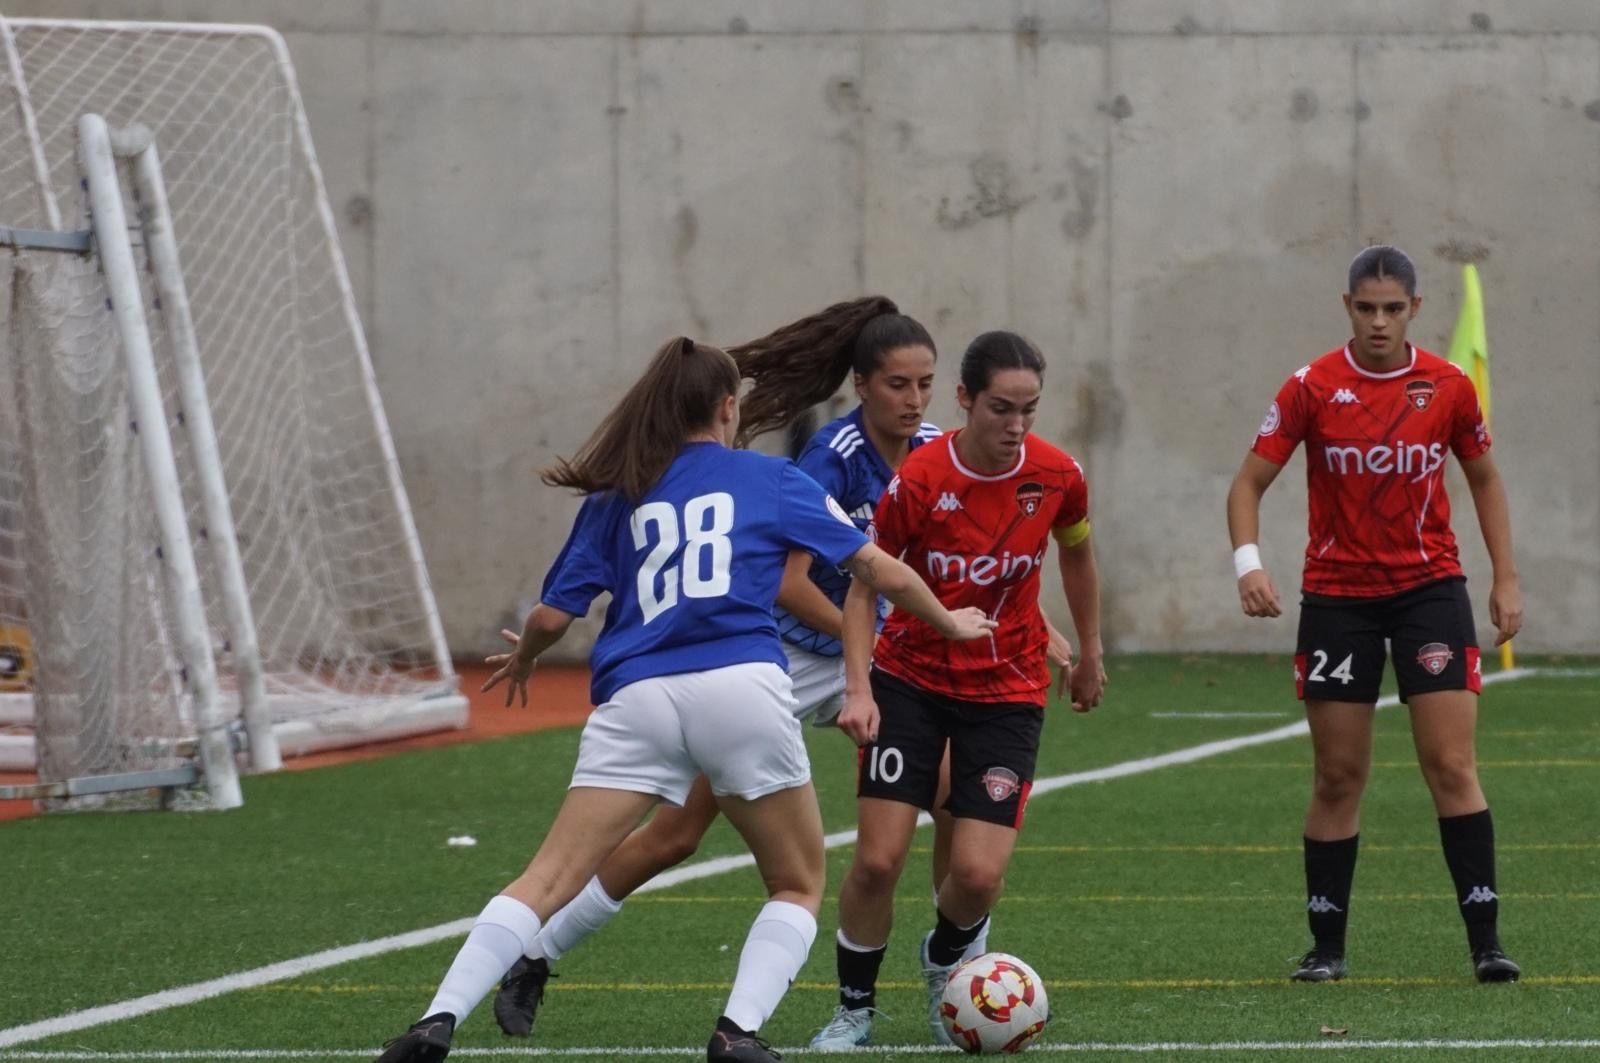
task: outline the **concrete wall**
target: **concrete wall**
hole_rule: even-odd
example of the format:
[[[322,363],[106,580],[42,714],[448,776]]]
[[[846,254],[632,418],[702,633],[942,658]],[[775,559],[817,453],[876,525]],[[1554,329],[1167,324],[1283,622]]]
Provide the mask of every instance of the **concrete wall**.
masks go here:
[[[1293,621],[1249,622],[1236,609],[1222,496],[1274,390],[1292,370],[1346,338],[1339,293],[1349,256],[1370,241],[1396,241],[1417,258],[1426,302],[1413,339],[1442,350],[1454,321],[1461,261],[1481,268],[1494,361],[1496,455],[1509,484],[1528,614],[1526,650],[1600,651],[1600,5],[1590,0],[1357,0],[949,0],[760,0],[366,0],[10,0],[8,14],[268,21],[288,36],[332,193],[446,629],[457,652],[474,655],[541,578],[576,503],[536,484],[535,468],[577,445],[662,337],[679,332],[735,343],[840,297],[882,290],[929,324],[945,353],[934,418],[953,424],[954,363],[971,335],[1002,325],[1032,336],[1052,361],[1038,430],[1083,458],[1094,494],[1108,639],[1116,649],[1288,649]],[[1294,588],[1305,538],[1302,458],[1267,496],[1263,550],[1281,587]],[[1460,476],[1453,479],[1457,526],[1486,634],[1487,563]]]

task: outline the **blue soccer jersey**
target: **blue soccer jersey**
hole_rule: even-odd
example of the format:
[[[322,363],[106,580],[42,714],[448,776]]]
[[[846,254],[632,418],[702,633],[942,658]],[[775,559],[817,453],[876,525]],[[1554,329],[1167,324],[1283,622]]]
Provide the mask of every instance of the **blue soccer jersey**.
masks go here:
[[[756,662],[787,666],[772,611],[789,551],[801,548],[837,567],[869,541],[819,485],[790,461],[710,443],[690,443],[638,506],[612,491],[591,495],[583,504],[568,539],[543,583],[543,604],[582,617],[599,594],[609,591],[613,596],[591,656],[591,698],[598,706],[623,686],[647,678]]]
[[[867,436],[859,406],[823,427],[812,436],[797,460],[800,468],[818,482],[846,510],[855,526],[864,532],[873,517],[874,508],[895,474]],[[784,640],[804,650],[824,656],[840,656],[843,650],[839,640],[828,634],[816,631],[781,609],[777,611],[778,628]],[[819,557],[810,568],[809,577],[827,597],[842,608],[851,578],[835,564]],[[924,422],[909,444],[913,448],[941,435],[937,426]],[[888,611],[888,602],[879,598],[880,624]]]

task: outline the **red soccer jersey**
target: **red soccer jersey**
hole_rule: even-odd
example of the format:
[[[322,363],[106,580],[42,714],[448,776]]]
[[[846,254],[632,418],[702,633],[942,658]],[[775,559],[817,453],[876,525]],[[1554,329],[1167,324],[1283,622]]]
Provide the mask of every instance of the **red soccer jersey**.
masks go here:
[[[886,620],[874,654],[874,667],[920,687],[965,701],[1045,704],[1049,683],[1047,635],[1038,607],[1040,576],[1052,531],[1071,545],[1087,536],[1087,485],[1075,459],[1031,434],[1025,438],[1016,467],[1007,472],[985,476],[967,469],[957,457],[954,431],[910,452],[879,502],[870,531],[880,547],[920,573],[948,609],[975,605],[1000,624],[990,638],[953,643],[910,614],[897,610]]]
[[[1302,588],[1308,593],[1359,598],[1386,597],[1438,579],[1462,576],[1443,478],[1448,453],[1468,461],[1488,452],[1491,443],[1473,386],[1459,367],[1413,346],[1408,366],[1383,374],[1360,368],[1347,347],[1328,353],[1292,374],[1269,408],[1251,450],[1275,464],[1283,465],[1300,442],[1306,443],[1310,530]]]

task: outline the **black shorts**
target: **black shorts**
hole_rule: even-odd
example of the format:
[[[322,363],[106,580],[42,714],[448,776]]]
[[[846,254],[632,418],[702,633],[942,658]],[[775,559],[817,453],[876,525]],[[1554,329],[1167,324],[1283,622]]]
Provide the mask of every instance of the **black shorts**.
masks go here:
[[[1043,721],[1043,707],[1032,703],[985,703],[965,701],[923,689],[874,669],[871,674],[872,691],[881,714],[878,739],[858,751],[858,796],[898,801],[931,811],[937,795],[939,769],[947,744],[951,754],[951,792],[944,806],[954,817],[980,820],[1019,829],[1032,784]]]
[[[1380,599],[1337,598],[1317,595],[1303,595],[1295,660],[1296,694],[1300,699],[1368,703],[1377,701],[1386,657],[1385,643],[1394,662],[1400,699],[1405,702],[1414,694],[1463,689],[1476,693],[1481,689],[1480,659],[1470,603],[1463,579],[1446,579]]]

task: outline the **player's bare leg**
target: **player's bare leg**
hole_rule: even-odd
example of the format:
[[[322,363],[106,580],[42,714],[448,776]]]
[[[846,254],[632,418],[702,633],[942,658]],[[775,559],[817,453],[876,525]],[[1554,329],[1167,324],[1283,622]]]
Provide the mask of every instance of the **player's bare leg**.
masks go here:
[[[1465,689],[1411,695],[1408,703],[1419,764],[1436,806],[1445,858],[1456,888],[1459,909],[1465,921],[1477,979],[1484,982],[1516,981],[1521,969],[1502,952],[1497,933],[1498,905],[1492,817],[1478,779],[1475,754],[1477,695]]]
[[[951,1043],[940,1016],[939,1005],[947,980],[987,924],[990,913],[1004,891],[1005,872],[1014,850],[1019,832],[1016,828],[971,818],[959,818],[954,821],[950,867],[937,895],[937,920],[935,928],[924,937],[921,948],[922,971],[927,982],[930,1032],[937,1043]]]
[[[697,778],[682,806],[661,805],[649,821],[632,831],[604,862],[575,899],[546,920],[532,948],[505,974],[492,1006],[497,1023],[508,1036],[530,1035],[551,973],[549,964],[608,923],[620,910],[623,900],[656,875],[693,855],[719,811],[706,777]]]
[[[718,805],[749,847],[770,897],[747,934],[730,995],[708,1050],[709,1059],[765,1059],[766,1046],[753,1036],[775,1009],[803,965],[816,936],[816,921],[825,881],[825,857],[821,817],[813,786],[808,783],[751,800],[728,796],[718,797]]]
[[[1304,859],[1307,895],[1307,916],[1314,943],[1291,976],[1296,981],[1319,982],[1340,980],[1346,975],[1345,940],[1351,891],[1359,841],[1359,807],[1370,773],[1374,704],[1307,699],[1306,714],[1313,744],[1314,780],[1304,828]]]
[[[947,747],[940,766],[938,786],[932,813],[934,824],[934,838],[932,846],[932,895],[936,909],[940,889],[948,875],[953,834],[956,820],[944,807],[950,792],[950,753]],[[985,920],[979,933],[963,955],[963,961],[974,958],[986,952],[989,933],[992,928],[992,920]]]
[[[813,1039],[810,1046],[819,1050],[847,1050],[870,1044],[877,978],[893,923],[894,894],[915,832],[919,808],[910,804],[878,798],[858,798],[858,838],[854,856],[840,888],[836,959],[840,990],[839,1003],[832,1018]]]
[[[442,1059],[448,1052],[454,1029],[534,943],[544,919],[571,900],[614,848],[633,830],[659,799],[651,794],[592,787],[570,788],[540,848],[523,873],[485,906],[441,983],[422,1020],[386,1045],[380,1063]]]

